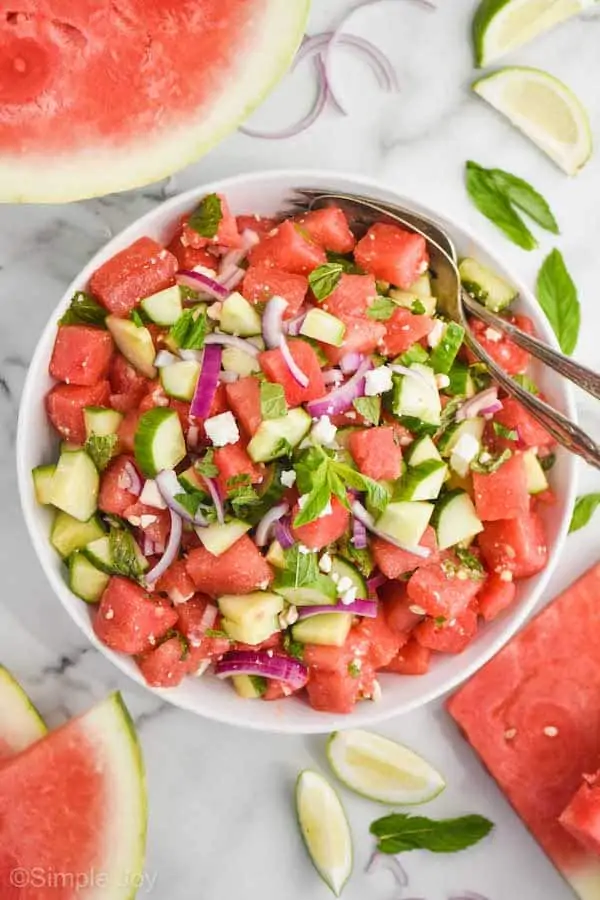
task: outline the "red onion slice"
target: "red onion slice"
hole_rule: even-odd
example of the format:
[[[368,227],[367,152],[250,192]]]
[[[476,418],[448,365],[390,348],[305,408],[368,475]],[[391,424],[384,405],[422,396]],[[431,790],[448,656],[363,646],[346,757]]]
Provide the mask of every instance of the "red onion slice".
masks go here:
[[[145,581],[148,586],[154,585],[176,559],[178,554],[182,535],[182,518],[171,509],[169,510],[171,521],[171,525],[169,537],[164,553],[159,562],[145,575]]]
[[[205,336],[205,346],[218,345],[226,346],[238,349],[251,355],[257,357],[261,351],[250,341],[236,336],[227,334],[214,332]]]
[[[283,326],[289,336],[297,336],[299,335],[307,314],[306,310],[291,319]]]
[[[279,348],[283,358],[291,373],[295,380],[304,388],[308,387],[309,383],[309,378],[299,366],[296,362],[284,335],[282,334]]]
[[[122,474],[127,483],[119,486],[138,497],[142,490],[142,480],[136,468],[129,459],[124,465]]]
[[[233,651],[227,653],[216,663],[215,670],[216,677],[223,678],[238,674],[254,675],[284,682],[294,689],[300,689],[306,684],[308,677],[308,669],[298,660],[279,655],[269,655],[269,651]]]
[[[246,273],[244,269],[236,266],[223,274],[222,284],[228,291],[233,292],[235,289],[241,282],[244,278]]]
[[[408,875],[399,861],[395,856],[384,854],[377,850],[375,850],[365,868],[365,873],[371,873],[380,868],[385,868],[391,873],[397,885],[402,888],[408,886],[409,882]]]
[[[367,548],[368,544],[367,537],[367,531],[363,522],[356,518],[353,518],[353,535],[352,542],[355,548],[359,550],[363,550]]]
[[[352,407],[353,401],[364,394],[366,372],[373,367],[370,359],[364,359],[355,374],[344,384],[323,397],[307,403],[307,410],[314,419],[326,415],[335,415],[345,412]]]
[[[346,375],[354,374],[360,366],[363,361],[364,357],[362,354],[355,352],[350,352],[342,357],[340,360],[340,370]]]
[[[203,353],[202,366],[190,408],[190,415],[199,418],[206,418],[210,413],[218,385],[221,368],[222,350],[220,346],[210,345],[205,347]]]
[[[374,594],[377,589],[387,583],[388,579],[386,576],[381,573],[379,573],[367,579],[367,586],[370,594]]]
[[[260,521],[257,526],[255,536],[255,542],[258,547],[263,547],[268,543],[271,530],[275,523],[289,512],[289,504],[284,502],[271,508]]]
[[[190,514],[175,498],[178,494],[186,493],[180,484],[174,470],[162,470],[156,477],[156,483],[162,497],[170,510],[174,512],[182,519],[194,525],[206,525],[207,523],[201,513],[197,513],[195,517]]]
[[[322,372],[324,382],[327,386],[333,384],[338,385],[344,380],[344,376],[340,369],[334,368],[326,369]]]
[[[377,601],[365,599],[358,599],[348,604],[338,603],[334,604],[314,605],[298,607],[298,621],[313,616],[326,614],[345,613],[370,618],[376,618],[378,605]]]
[[[355,500],[352,504],[351,510],[356,519],[362,522],[369,531],[387,542],[420,558],[427,558],[431,555],[431,551],[427,548],[420,546],[409,546],[397,540],[390,535],[377,528],[372,517],[361,503]]]
[[[275,523],[274,528],[274,534],[275,538],[284,550],[289,549],[296,543],[290,527],[290,520],[286,518]]]
[[[496,404],[500,402],[498,399],[498,386],[493,386],[478,394],[471,399],[465,402],[455,415],[456,421],[463,421],[464,419],[471,418],[483,413],[491,408],[494,408]]]
[[[218,524],[224,524],[225,518],[223,504],[218,486],[215,480],[209,477],[202,476],[204,482],[210,495],[215,507]]]
[[[264,312],[262,322],[262,336],[268,349],[274,349],[280,347],[281,341],[283,334],[283,316],[288,305],[287,300],[279,296],[274,296],[267,302]]]
[[[214,279],[202,273],[196,272],[192,270],[180,270],[176,276],[176,280],[177,284],[189,287],[194,290],[197,290],[215,299],[220,300],[226,299],[230,292],[227,288]]]
[[[144,536],[142,550],[143,555],[146,557],[155,555],[156,551],[154,542],[145,535]]]

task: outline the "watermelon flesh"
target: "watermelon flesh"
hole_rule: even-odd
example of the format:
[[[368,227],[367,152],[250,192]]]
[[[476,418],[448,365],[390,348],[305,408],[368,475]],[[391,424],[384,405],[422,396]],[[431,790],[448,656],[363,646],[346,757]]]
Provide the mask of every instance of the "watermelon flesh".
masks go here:
[[[27,3],[26,12],[9,12],[0,17],[0,179],[0,199],[4,201],[62,202],[131,188],[155,181],[194,161],[240,123],[253,110],[288,67],[304,33],[310,0],[196,0],[187,4],[171,0],[132,0],[100,9],[95,2],[65,3]]]
[[[560,816],[560,823],[585,847],[600,857],[600,771],[593,775],[585,775],[581,786],[567,807]]]
[[[583,773],[596,771],[600,752],[600,660],[597,649],[597,635],[600,628],[600,565],[596,565],[545,609],[463,688],[449,701],[449,711],[525,823],[582,900],[600,897],[600,861],[565,829],[559,818],[580,787]]]
[[[132,885],[142,883],[146,825],[146,803],[143,764],[133,725],[119,694],[114,694],[87,713],[71,721],[6,762],[0,769],[0,885],[2,897],[18,896],[20,900],[90,900],[101,895],[109,900],[125,900],[132,896]],[[32,873],[72,873],[74,877],[55,880],[48,877],[43,885],[36,880],[12,894],[11,872],[18,868]],[[105,879],[101,885],[94,883],[93,872]]]
[[[0,666],[0,759],[6,758],[22,751],[31,744],[43,737],[47,731],[44,723],[39,714],[21,687],[4,667]]]

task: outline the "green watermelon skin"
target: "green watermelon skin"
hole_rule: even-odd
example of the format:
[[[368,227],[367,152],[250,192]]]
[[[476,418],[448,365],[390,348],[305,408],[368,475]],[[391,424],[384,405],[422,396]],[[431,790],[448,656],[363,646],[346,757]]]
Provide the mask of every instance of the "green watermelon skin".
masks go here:
[[[22,751],[47,733],[46,727],[41,717],[24,691],[8,670],[0,665],[0,761]]]

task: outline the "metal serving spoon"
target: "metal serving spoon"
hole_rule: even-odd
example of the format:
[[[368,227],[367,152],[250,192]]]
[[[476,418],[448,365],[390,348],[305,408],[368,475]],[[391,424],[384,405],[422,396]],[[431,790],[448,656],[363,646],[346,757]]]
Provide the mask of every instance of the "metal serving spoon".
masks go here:
[[[465,310],[503,333],[533,356],[600,400],[600,375],[554,350],[536,338],[526,334],[501,317],[492,313],[472,298],[462,287],[454,244],[446,232],[430,219],[394,205],[353,194],[331,193],[316,189],[300,188],[290,204],[294,214],[332,205],[341,207],[348,218],[351,229],[359,239],[374,222],[387,222],[419,234],[427,241],[436,296],[440,310],[445,316],[461,325],[465,330],[465,343],[477,358],[487,366],[491,374],[507,393],[517,399],[554,438],[558,443],[600,469],[600,446],[577,425],[517,383],[498,366],[472,334]]]

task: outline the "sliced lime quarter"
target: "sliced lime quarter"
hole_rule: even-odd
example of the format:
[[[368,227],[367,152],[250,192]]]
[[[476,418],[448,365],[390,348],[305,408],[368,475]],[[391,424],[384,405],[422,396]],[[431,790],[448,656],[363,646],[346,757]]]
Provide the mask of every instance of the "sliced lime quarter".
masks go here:
[[[313,770],[304,770],[299,775],[296,786],[296,800],[297,814],[301,832],[310,857],[318,873],[335,895],[339,896],[352,871],[352,863],[353,857],[351,833],[343,806],[335,790],[323,776]]]
[[[529,42],[546,31],[578,14],[587,7],[593,6],[595,0],[482,0],[474,18],[473,31],[476,64],[482,67],[486,66],[508,53]]]
[[[402,745],[382,736],[363,730],[349,730],[334,733],[328,741],[327,754],[332,769],[341,782],[353,791],[374,800],[388,804],[415,805],[430,801],[445,789],[445,781],[439,772],[419,755]]]
[[[592,153],[592,136],[587,112],[577,97],[563,82],[546,72],[535,68],[519,67],[506,67],[480,79],[473,84],[474,91],[491,105],[504,115],[539,147],[561,168],[570,175],[576,174],[589,159]]]

